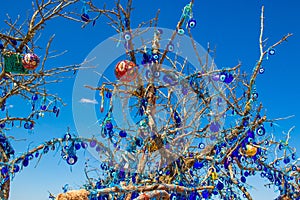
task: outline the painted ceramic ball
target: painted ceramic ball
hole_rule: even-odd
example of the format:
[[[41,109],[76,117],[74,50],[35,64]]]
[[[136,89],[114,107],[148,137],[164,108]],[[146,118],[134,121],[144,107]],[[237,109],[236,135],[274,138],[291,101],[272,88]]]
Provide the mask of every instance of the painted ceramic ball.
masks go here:
[[[251,145],[246,145],[246,155],[251,157],[256,155],[257,151],[257,147],[255,147]]]
[[[137,74],[137,67],[135,63],[131,61],[125,60],[118,62],[116,66],[115,67],[115,72],[116,78],[122,81],[126,82],[130,82],[134,80],[136,78]]]
[[[32,70],[36,69],[39,64],[40,60],[38,56],[36,54],[32,53],[27,53],[27,55],[26,53],[22,59],[23,67],[29,70]]]

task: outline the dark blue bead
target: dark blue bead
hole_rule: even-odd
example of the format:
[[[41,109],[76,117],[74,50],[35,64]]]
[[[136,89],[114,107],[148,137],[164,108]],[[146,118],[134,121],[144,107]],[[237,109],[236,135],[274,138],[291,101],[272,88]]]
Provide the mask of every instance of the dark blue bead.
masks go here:
[[[126,137],[127,135],[126,131],[122,130],[119,132],[119,136],[122,137]]]
[[[0,44],[0,49],[3,49],[4,47],[4,46],[1,42]]]
[[[25,158],[22,163],[24,167],[27,167],[29,164],[29,160]]]
[[[222,190],[224,188],[224,184],[223,183],[219,181],[217,184],[217,186],[216,186],[218,190]]]
[[[87,22],[89,21],[89,15],[85,13],[84,12],[81,16],[82,21]]]
[[[32,97],[33,102],[34,101],[38,100],[38,95],[36,94],[35,93]]]
[[[246,181],[246,179],[243,175],[241,178],[241,182],[245,183]]]
[[[47,106],[45,105],[41,105],[40,109],[41,107],[41,110],[45,111],[47,108]]]
[[[81,147],[82,146],[78,143],[77,142],[74,146],[76,150],[79,150]]]

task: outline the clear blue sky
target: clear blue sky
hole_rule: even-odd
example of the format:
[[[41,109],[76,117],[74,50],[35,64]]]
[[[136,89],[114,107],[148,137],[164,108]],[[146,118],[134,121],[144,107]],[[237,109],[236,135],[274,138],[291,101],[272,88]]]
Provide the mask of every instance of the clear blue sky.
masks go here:
[[[296,128],[293,134],[293,146],[300,142],[298,134],[299,130],[300,112],[299,104],[300,92],[299,82],[300,66],[299,57],[300,39],[299,12],[300,2],[296,0],[289,0],[285,1],[279,0],[268,1],[264,0],[249,1],[243,0],[230,0],[226,1],[218,0],[213,1],[209,0],[195,0],[194,15],[198,22],[197,26],[193,31],[196,40],[204,47],[209,42],[212,47],[216,47],[217,51],[216,64],[220,67],[234,66],[241,60],[243,70],[250,72],[259,56],[258,41],[260,23],[259,19],[261,6],[265,4],[265,37],[269,38],[269,45],[275,42],[289,31],[295,35],[285,43],[276,49],[276,55],[265,63],[266,72],[258,78],[257,89],[269,117],[273,118],[296,115],[293,119],[280,122],[281,129],[278,129],[278,135],[282,129],[286,131],[295,124]],[[61,192],[61,187],[67,183],[75,188],[81,185],[85,181],[83,173],[84,156],[82,152],[76,167],[70,172],[69,166],[62,161],[59,164],[60,156],[50,153],[41,160],[36,168],[34,168],[35,162],[13,179],[11,190],[11,200],[39,200],[48,198],[48,190],[56,194]],[[48,67],[61,66],[81,62],[95,46],[115,32],[102,21],[105,18],[101,17],[94,27],[90,26],[82,30],[79,24],[60,20],[54,20],[48,23],[40,41],[41,47],[52,34],[56,35],[52,48],[59,51],[68,50],[67,54],[48,63]],[[57,119],[51,116],[39,121],[34,134],[28,135],[24,130],[11,133],[18,138],[27,138],[27,142],[15,142],[17,151],[26,151],[28,142],[33,141],[33,146],[44,140],[64,135],[67,125],[76,133],[72,116],[72,95],[73,79],[65,81],[59,86],[52,86],[53,91],[57,92],[64,99],[68,106],[62,109],[61,116]],[[174,28],[181,14],[181,10],[188,1],[184,0],[162,0],[154,0],[148,1],[144,0],[134,1],[133,23],[135,24],[140,20],[149,19],[155,15],[157,8],[161,9],[159,27]],[[0,1],[0,18],[3,22],[6,12],[14,19],[19,15],[24,19],[27,11],[30,7],[30,1],[18,0]],[[265,190],[260,187],[263,182],[255,182],[255,190],[253,190],[254,199],[274,199],[269,190]],[[110,6],[110,0],[105,2]],[[4,23],[0,22],[2,28]]]

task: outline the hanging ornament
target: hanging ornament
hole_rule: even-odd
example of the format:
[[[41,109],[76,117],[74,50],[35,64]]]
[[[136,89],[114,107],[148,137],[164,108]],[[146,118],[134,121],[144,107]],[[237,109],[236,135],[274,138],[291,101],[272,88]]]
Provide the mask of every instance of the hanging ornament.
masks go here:
[[[24,68],[22,62],[22,58],[21,54],[12,52],[5,52],[4,54],[3,52],[4,62],[4,66],[5,72],[17,73],[22,74],[26,74],[28,73],[27,69]]]
[[[89,17],[90,16],[86,13],[83,13],[81,16],[82,21],[87,22],[90,20]]]
[[[256,155],[257,153],[257,147],[256,147],[252,145],[248,144],[247,146],[246,144],[246,151],[245,152],[247,156],[252,157]]]
[[[137,67],[135,63],[131,61],[125,60],[118,62],[116,66],[115,67],[115,72],[116,78],[122,81],[126,82],[130,82],[134,80],[136,78],[137,74]]]
[[[191,28],[195,28],[195,27],[197,23],[195,19],[190,19],[188,22],[188,27]]]
[[[84,5],[82,6],[81,13],[82,13],[81,17],[82,21],[87,22],[91,21],[90,20],[88,13],[87,15],[88,11],[86,6],[86,2],[84,1],[83,0]]]
[[[182,34],[183,36],[185,32],[184,29],[180,28],[177,30],[178,35],[182,36]]]
[[[39,57],[36,54],[32,53],[27,53],[27,55],[26,53],[22,59],[23,66],[25,69],[32,70],[36,69],[40,61]]]
[[[275,55],[275,49],[272,48],[268,50],[268,54],[271,55]]]

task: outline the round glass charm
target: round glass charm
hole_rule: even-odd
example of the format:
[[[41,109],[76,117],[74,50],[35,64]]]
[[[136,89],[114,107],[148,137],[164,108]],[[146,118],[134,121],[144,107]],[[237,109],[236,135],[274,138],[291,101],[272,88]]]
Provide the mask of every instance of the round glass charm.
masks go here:
[[[22,59],[23,66],[25,69],[32,70],[36,69],[40,61],[39,57],[36,54],[32,53],[27,53],[27,55],[26,53]]]
[[[116,78],[122,81],[126,82],[130,82],[134,80],[136,78],[137,74],[137,67],[135,63],[131,61],[125,60],[118,62],[116,66],[115,67],[115,74]]]

